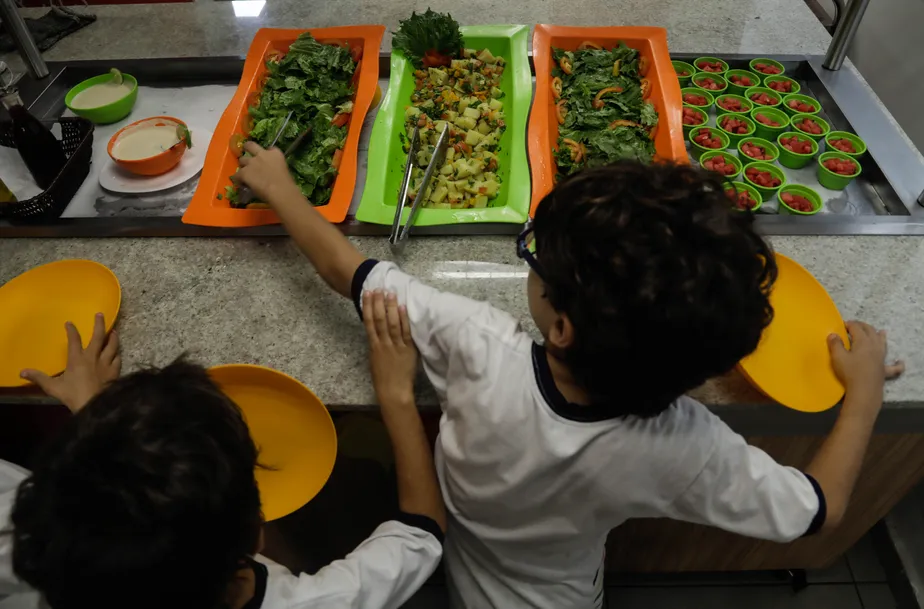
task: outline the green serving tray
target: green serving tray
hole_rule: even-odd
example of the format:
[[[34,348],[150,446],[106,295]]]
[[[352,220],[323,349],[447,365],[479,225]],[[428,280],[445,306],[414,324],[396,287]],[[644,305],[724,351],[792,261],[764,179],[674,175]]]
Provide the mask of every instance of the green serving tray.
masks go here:
[[[531,195],[531,184],[527,159],[527,121],[532,94],[532,86],[527,47],[529,27],[522,25],[482,25],[460,27],[467,48],[489,49],[492,54],[501,56],[507,61],[500,87],[505,94],[503,98],[507,127],[501,139],[497,153],[501,186],[498,196],[489,203],[489,207],[474,209],[437,209],[419,208],[414,226],[429,226],[463,223],[525,223],[528,217]],[[358,221],[388,225],[392,224],[407,155],[402,146],[401,136],[404,132],[405,109],[409,104],[414,87],[413,66],[400,51],[393,51],[391,58],[391,75],[387,91],[373,126],[369,149],[369,161],[364,191],[356,216]],[[411,206],[406,205],[401,224],[406,221]]]

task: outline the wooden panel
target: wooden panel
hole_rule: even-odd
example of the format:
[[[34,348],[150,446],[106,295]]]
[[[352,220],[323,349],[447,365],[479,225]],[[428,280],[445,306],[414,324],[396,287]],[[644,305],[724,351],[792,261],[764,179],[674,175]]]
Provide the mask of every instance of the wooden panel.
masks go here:
[[[627,572],[719,571],[822,568],[835,561],[887,513],[924,475],[924,434],[880,434],[873,437],[853,496],[842,526],[834,531],[784,544],[755,540],[709,527],[661,519],[644,519],[629,521],[611,533],[607,546],[607,571]],[[790,437],[752,437],[747,440],[784,464],[804,469],[824,439],[819,436],[794,436]]]

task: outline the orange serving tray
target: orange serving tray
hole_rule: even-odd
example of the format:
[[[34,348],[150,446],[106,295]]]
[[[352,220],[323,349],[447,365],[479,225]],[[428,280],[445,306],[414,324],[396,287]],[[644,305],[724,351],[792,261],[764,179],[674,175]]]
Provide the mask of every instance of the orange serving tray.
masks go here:
[[[354,100],[354,106],[343,151],[343,156],[330,201],[325,205],[316,208],[329,222],[340,223],[346,218],[355,188],[359,142],[362,125],[378,86],[380,45],[385,31],[385,26],[365,25],[310,29],[285,29],[263,28],[258,30],[248,52],[239,86],[219,121],[209,146],[198,187],[183,217],[183,223],[211,226],[240,227],[274,224],[281,222],[276,214],[270,209],[233,209],[223,197],[220,201],[217,196],[224,193],[238,165],[237,158],[230,152],[229,141],[233,133],[244,133],[243,126],[248,117],[248,98],[259,89],[259,84],[267,71],[264,58],[269,50],[277,50],[285,53],[301,33],[310,32],[320,43],[335,44],[345,42],[351,46],[361,45],[363,50]]]
[[[557,147],[558,125],[554,110],[555,106],[551,91],[552,47],[576,50],[581,43],[588,41],[607,47],[614,46],[621,41],[651,61],[647,78],[651,81],[652,91],[649,99],[658,111],[659,121],[655,136],[655,146],[657,158],[689,163],[684,141],[681,115],[682,101],[679,83],[668,53],[666,29],[657,27],[572,27],[539,24],[534,28],[533,47],[536,81],[536,89],[528,129],[528,145],[532,179],[532,197],[530,215],[534,214],[536,206],[552,188],[557,169],[553,154],[553,142]]]

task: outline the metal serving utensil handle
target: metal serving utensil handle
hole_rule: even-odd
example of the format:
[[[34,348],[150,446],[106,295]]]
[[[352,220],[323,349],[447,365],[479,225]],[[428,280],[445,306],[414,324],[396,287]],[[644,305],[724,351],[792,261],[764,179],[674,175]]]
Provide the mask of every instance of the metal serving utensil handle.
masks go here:
[[[426,196],[429,184],[435,172],[441,168],[448,147],[449,129],[448,123],[444,128],[438,140],[436,147],[428,165],[407,220],[397,240],[397,243],[404,241],[408,236],[416,215],[418,209],[421,203]]]
[[[392,245],[396,244],[400,230],[400,222],[411,180],[414,165],[413,160],[419,147],[419,126],[415,126],[412,135],[401,188],[399,194],[396,205],[396,209],[389,237],[389,241]]]

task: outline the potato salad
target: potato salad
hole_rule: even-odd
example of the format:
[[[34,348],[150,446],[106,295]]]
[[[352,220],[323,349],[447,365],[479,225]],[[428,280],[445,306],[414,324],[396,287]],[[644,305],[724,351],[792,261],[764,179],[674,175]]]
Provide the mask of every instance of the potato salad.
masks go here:
[[[494,56],[489,50],[464,49],[461,58],[452,59],[448,65],[415,70],[415,89],[405,113],[406,133],[405,151],[409,150],[410,143],[415,127],[419,127],[420,147],[412,173],[409,195],[414,200],[419,194],[420,184],[441,133],[449,126],[449,144],[444,162],[428,189],[422,207],[442,209],[484,208],[489,206],[501,188],[496,152],[505,127],[502,98],[504,94],[499,87],[506,63],[503,58]]]

